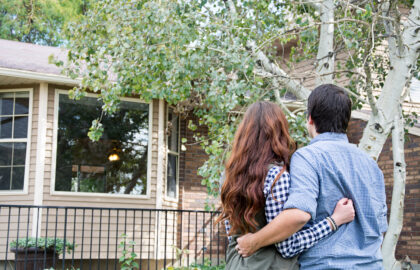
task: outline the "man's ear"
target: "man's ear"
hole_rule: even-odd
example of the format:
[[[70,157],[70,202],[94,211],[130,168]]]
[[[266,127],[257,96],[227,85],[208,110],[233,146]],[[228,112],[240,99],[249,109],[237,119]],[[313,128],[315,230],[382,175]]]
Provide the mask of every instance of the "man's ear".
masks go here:
[[[309,115],[307,120],[310,125],[313,125],[314,123],[312,119],[311,115]]]

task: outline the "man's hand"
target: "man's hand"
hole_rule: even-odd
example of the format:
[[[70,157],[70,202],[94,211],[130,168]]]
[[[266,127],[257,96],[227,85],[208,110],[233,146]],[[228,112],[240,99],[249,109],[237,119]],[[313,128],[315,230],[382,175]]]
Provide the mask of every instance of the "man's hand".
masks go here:
[[[248,257],[250,256],[258,250],[258,248],[254,240],[254,234],[250,233],[247,234],[237,239],[238,244],[237,244],[235,248],[239,254],[243,257]]]

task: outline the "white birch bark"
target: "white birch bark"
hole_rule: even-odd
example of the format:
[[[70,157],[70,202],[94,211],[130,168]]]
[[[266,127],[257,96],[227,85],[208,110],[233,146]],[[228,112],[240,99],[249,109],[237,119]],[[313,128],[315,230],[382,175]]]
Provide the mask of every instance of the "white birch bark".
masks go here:
[[[395,259],[395,253],[396,247],[403,225],[403,216],[405,192],[406,172],[406,167],[404,153],[404,127],[401,106],[398,106],[398,113],[394,119],[394,126],[392,130],[392,145],[393,151],[394,173],[394,178],[392,198],[388,230],[385,236],[382,247],[383,263],[385,270],[392,270],[401,269],[401,263]]]
[[[420,21],[420,0],[415,0],[414,4],[407,22],[405,23],[402,35],[403,48],[398,48],[393,51],[393,60],[377,103],[378,115],[371,114],[370,118],[364,131],[363,136],[358,146],[370,155],[373,159],[377,160],[380,153],[393,125],[394,117],[397,113],[396,109],[398,105],[404,88],[408,82],[412,68],[414,67],[419,55],[420,41],[420,33],[419,29]]]
[[[252,41],[248,41],[247,46],[254,53],[256,58],[260,63],[265,72],[272,74],[277,81],[286,88],[289,92],[294,94],[298,99],[302,100],[306,100],[311,92],[299,82],[290,78],[290,76],[276,64],[269,60],[269,58],[260,50],[257,51],[257,47],[255,42],[251,40]]]
[[[320,38],[318,46],[317,61],[316,65],[317,76],[316,85],[319,85],[333,82],[334,60],[335,56],[333,47],[334,43],[334,0],[324,0],[319,9],[320,13],[321,22],[320,31]]]
[[[270,74],[276,78],[272,78],[284,86],[289,92],[294,94],[298,99],[302,100],[306,100],[311,92],[300,83],[290,78],[288,74],[277,65],[271,61],[269,59],[261,50],[257,50],[257,46],[255,41],[251,40],[247,42],[247,46],[254,54],[256,58],[261,64],[261,68],[266,72]],[[232,0],[228,0],[227,3],[229,9],[232,16],[232,20],[234,20],[237,14],[236,10],[236,6]]]

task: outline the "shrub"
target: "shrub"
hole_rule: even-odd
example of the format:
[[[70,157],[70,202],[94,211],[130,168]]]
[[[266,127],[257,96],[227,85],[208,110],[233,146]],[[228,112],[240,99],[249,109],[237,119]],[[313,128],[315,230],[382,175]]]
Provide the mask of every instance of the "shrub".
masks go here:
[[[37,238],[33,237],[30,237],[26,238],[21,238],[16,241],[16,240],[11,241],[10,246],[12,248],[38,248],[46,250],[53,250],[55,249],[56,254],[62,254],[65,246],[65,250],[70,254],[74,249],[77,246],[73,243],[71,243],[62,239],[58,238],[42,238],[44,237]]]

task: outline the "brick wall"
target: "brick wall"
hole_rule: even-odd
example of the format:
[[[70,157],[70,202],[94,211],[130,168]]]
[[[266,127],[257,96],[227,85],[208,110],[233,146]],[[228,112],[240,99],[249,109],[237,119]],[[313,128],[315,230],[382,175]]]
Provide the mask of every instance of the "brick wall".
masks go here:
[[[409,256],[413,263],[420,263],[420,137],[408,134],[406,137],[405,150],[405,156],[407,167],[406,191],[404,219],[403,229],[398,244],[396,252],[398,259],[402,259],[405,255]],[[385,179],[388,208],[389,210],[392,194],[393,172],[392,149],[391,137],[389,137],[385,144],[378,161],[379,166],[383,172]],[[351,120],[348,131],[349,141],[357,144],[362,136],[362,132],[366,125],[366,122],[361,120]]]
[[[199,144],[196,143],[193,137],[193,133],[187,126],[189,121],[192,120],[197,124],[196,120],[192,118],[188,118],[181,121],[181,138],[185,138],[188,140],[184,145],[187,149],[181,152],[180,156],[179,177],[179,200],[180,208],[192,210],[204,210],[205,202],[207,196],[206,186],[201,185],[201,178],[198,174],[198,168],[201,167],[206,160],[207,156]],[[199,126],[195,132],[206,134],[207,132],[206,128]]]
[[[181,121],[181,138],[186,138],[187,142],[184,145],[187,151],[181,151],[180,157],[179,176],[179,208],[191,210],[203,210],[206,204],[207,192],[206,187],[201,184],[201,178],[198,174],[198,168],[201,167],[206,160],[207,156],[199,144],[196,143],[193,137],[193,132],[187,127],[189,120],[193,120],[194,124],[198,124],[195,118],[188,118]],[[220,223],[216,225],[215,222],[218,216],[214,215],[212,216],[208,215],[191,213],[188,217],[184,213],[184,221],[188,220],[188,226],[183,225],[181,229],[183,233],[182,242],[182,248],[197,251],[199,256],[205,256],[210,257],[212,253],[214,257],[224,253],[224,250],[227,244],[227,239],[225,233],[224,225]],[[202,134],[206,134],[208,130],[204,127],[199,127],[196,131]],[[217,200],[212,201],[217,203]]]
[[[405,146],[406,147],[407,179],[404,220],[404,227],[397,248],[397,258],[400,259],[408,255],[413,263],[420,263],[420,137],[408,134]],[[197,174],[197,170],[203,163],[206,159],[206,155],[199,145],[188,145],[193,142],[192,133],[187,127],[188,119],[181,124],[181,136],[188,139],[187,151],[182,152],[180,160],[180,208],[187,209],[204,209],[206,194],[206,188],[201,185],[201,178]],[[388,207],[390,202],[392,191],[393,167],[391,141],[389,137],[379,158],[379,166],[382,170],[385,178]],[[358,143],[362,135],[363,130],[366,124],[365,121],[353,119],[350,123],[348,135],[351,143]],[[196,132],[206,133],[205,128],[199,128]]]

